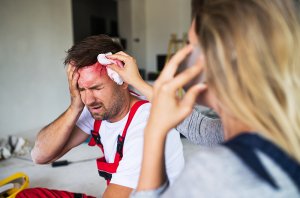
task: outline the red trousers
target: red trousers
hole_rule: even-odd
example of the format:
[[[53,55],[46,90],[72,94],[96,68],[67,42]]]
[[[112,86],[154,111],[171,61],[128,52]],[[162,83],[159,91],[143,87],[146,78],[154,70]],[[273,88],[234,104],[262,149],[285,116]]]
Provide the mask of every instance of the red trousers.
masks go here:
[[[16,198],[94,198],[96,197],[85,195],[85,194],[69,192],[65,191],[58,190],[54,190],[43,188],[29,188],[27,189],[26,189],[17,194]]]

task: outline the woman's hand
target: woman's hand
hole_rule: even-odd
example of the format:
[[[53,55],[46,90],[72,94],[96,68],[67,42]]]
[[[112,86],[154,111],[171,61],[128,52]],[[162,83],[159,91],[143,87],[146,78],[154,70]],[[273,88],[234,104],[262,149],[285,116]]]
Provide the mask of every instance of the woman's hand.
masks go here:
[[[142,78],[139,72],[137,64],[135,59],[122,51],[112,55],[107,55],[107,58],[114,60],[122,61],[124,64],[123,68],[115,64],[108,65],[106,66],[110,68],[119,74],[123,80],[123,81],[132,86],[135,88],[150,101],[152,100],[152,95],[153,93],[152,86],[145,82]]]
[[[198,84],[191,87],[184,96],[183,98],[178,98],[178,90],[195,77],[202,71],[202,61],[201,59],[194,65],[176,76],[175,74],[180,62],[191,52],[192,48],[191,46],[187,46],[174,55],[172,58],[164,68],[161,74],[155,83],[154,86],[151,111],[149,120],[145,129],[144,142],[144,147],[142,167],[137,191],[156,189],[162,185],[166,180],[165,156],[164,156],[166,137],[167,139],[167,133],[186,117],[192,110],[192,108],[198,94],[202,91],[206,89],[206,85],[202,84]]]
[[[154,88],[152,101],[152,105],[150,117],[147,127],[147,131],[150,133],[158,133],[162,132],[166,134],[169,130],[173,128],[183,120],[187,116],[191,113],[194,104],[197,96],[201,92],[203,92],[206,88],[206,84],[198,84],[191,87],[182,98],[178,98],[178,92],[181,88],[195,77],[200,74],[203,69],[203,63],[204,59],[201,55],[197,61],[196,65],[190,67],[181,73],[175,76],[175,74],[179,65],[187,56],[192,50],[192,46],[187,46],[174,55],[164,68],[161,74],[155,83]]]
[[[115,64],[108,65],[108,67],[112,69],[118,73],[125,82],[133,86],[134,85],[139,82],[143,80],[139,72],[137,64],[135,59],[127,54],[121,51],[117,53],[112,55],[107,55],[106,57],[110,59],[115,60],[121,61],[124,63],[124,67],[121,67]]]

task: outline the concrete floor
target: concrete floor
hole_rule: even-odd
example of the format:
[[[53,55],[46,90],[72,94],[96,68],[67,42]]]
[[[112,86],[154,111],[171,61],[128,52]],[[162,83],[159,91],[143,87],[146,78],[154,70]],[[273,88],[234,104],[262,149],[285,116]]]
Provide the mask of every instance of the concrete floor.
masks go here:
[[[94,159],[102,155],[98,147],[90,147],[86,144],[81,144],[62,157],[60,160],[66,159],[72,163],[66,166],[62,166],[53,168],[51,165],[36,165],[30,160],[30,155],[24,156],[22,158],[11,158],[0,162],[0,179],[2,179],[17,172],[23,172],[29,176],[30,182],[30,187],[44,187],[52,189],[67,190],[67,191],[84,193],[98,197],[100,197],[106,188],[106,184],[105,180],[99,177],[97,172],[96,163]],[[190,144],[185,138],[182,138],[185,158],[199,148],[198,146]],[[86,160],[88,161],[81,161]]]

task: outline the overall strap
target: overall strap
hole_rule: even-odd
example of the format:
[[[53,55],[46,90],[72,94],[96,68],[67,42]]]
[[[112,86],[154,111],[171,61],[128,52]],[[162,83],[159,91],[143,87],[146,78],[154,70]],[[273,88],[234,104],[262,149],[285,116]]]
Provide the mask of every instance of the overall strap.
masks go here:
[[[277,146],[271,142],[267,140],[256,134],[248,133],[244,133],[223,144],[234,152],[240,159],[246,163],[248,167],[262,179],[268,183],[277,190],[279,188],[275,180],[271,176],[262,163],[255,152],[255,150],[259,150],[273,160],[273,162],[277,164],[290,178],[300,191],[300,164],[289,156]]]
[[[140,106],[144,104],[149,102],[150,101],[143,100],[139,100],[132,106],[130,111],[128,117],[126,124],[123,131],[122,136],[119,135],[118,137],[117,150],[115,157],[114,163],[117,163],[117,165],[122,158],[123,156],[123,149],[124,143],[128,128],[136,112]]]
[[[101,126],[102,120],[95,120],[94,123],[94,129],[92,130],[91,131],[92,138],[91,138],[89,143],[88,144],[89,146],[93,146],[98,145],[104,154],[104,151],[103,146],[101,142],[101,137],[99,133],[101,131],[99,131]]]
[[[140,106],[146,103],[148,103],[148,101],[142,100],[137,102],[131,107],[126,124],[122,133],[122,135],[118,135],[117,146],[115,157],[113,163],[107,163],[104,156],[100,158],[97,159],[97,162],[98,172],[101,177],[104,177],[107,182],[107,185],[109,185],[113,173],[116,173],[118,167],[121,160],[123,156],[123,147],[127,131],[130,124],[136,112]],[[99,132],[98,132],[101,125],[101,121],[95,121],[94,124],[94,131],[91,133],[94,135],[92,139],[95,139],[94,142],[96,144],[102,149],[103,153],[104,153],[103,145],[102,145],[100,137]],[[99,135],[99,141],[96,140]],[[96,130],[97,134],[95,132]]]

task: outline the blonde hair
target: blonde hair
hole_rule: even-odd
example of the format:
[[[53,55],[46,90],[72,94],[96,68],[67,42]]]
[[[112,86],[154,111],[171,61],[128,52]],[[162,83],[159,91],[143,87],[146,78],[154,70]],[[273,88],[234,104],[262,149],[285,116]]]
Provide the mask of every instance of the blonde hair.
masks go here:
[[[207,82],[210,88],[215,92],[221,103],[231,115],[273,141],[300,162],[300,28],[298,11],[299,1],[293,0],[204,0],[198,9],[194,9],[196,16],[196,29],[203,49],[206,56],[207,72]]]

